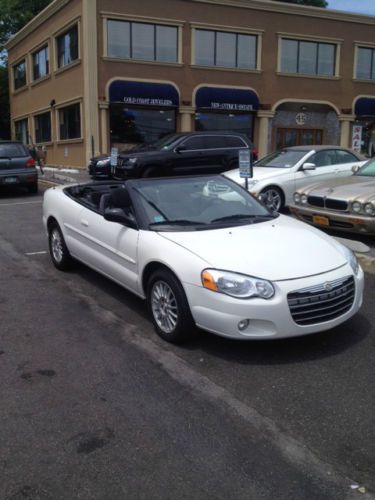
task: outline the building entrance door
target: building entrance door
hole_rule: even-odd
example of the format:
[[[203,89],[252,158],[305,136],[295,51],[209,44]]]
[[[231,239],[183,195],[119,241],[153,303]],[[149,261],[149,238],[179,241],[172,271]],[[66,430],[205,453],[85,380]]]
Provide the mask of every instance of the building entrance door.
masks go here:
[[[281,149],[285,147],[289,147],[293,146],[302,145],[322,144],[323,138],[323,129],[311,129],[289,128],[277,128],[276,147],[277,149]]]

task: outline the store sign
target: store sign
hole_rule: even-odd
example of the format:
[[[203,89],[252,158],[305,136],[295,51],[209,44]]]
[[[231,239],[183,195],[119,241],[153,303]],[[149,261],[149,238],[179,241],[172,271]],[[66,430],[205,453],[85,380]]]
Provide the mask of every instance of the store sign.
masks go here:
[[[199,109],[204,109],[230,111],[251,111],[259,109],[259,100],[257,94],[251,90],[231,88],[213,87],[202,87],[197,90],[195,101],[196,107]]]
[[[301,112],[302,113],[297,113],[295,120],[297,125],[301,126],[305,124],[307,120],[307,116],[306,114]]]
[[[362,126],[358,125],[354,125],[353,127],[352,134],[352,149],[357,152],[361,152],[362,131]]]
[[[124,103],[130,105],[170,107],[174,107],[179,105],[179,96],[177,90],[173,85],[160,83],[144,82],[130,81],[116,80],[111,83],[109,90],[109,99],[111,103]]]

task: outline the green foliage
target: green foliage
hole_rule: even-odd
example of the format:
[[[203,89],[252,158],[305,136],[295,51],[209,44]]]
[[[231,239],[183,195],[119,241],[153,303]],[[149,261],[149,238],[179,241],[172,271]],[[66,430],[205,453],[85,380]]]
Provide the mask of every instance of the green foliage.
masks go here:
[[[301,5],[311,6],[318,7],[326,8],[328,6],[328,2],[325,0],[273,0],[276,1],[282,1],[286,3],[291,3]]]
[[[10,139],[10,114],[9,105],[8,82],[8,69],[4,66],[0,66],[0,121],[0,139]]]
[[[21,29],[21,28],[53,0],[0,0],[0,50],[2,50],[5,44],[11,36]]]

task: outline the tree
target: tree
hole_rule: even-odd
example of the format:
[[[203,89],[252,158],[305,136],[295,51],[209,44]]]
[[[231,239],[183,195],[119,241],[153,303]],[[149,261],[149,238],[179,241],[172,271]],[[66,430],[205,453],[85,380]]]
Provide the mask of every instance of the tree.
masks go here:
[[[286,3],[290,3],[309,6],[320,7],[326,8],[328,6],[328,2],[325,0],[273,0],[276,1],[282,1]]]

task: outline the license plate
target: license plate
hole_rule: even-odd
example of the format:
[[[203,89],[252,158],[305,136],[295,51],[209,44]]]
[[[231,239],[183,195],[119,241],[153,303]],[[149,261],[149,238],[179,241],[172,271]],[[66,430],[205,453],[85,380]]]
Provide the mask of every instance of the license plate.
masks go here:
[[[18,178],[16,177],[7,177],[4,179],[4,183],[11,184],[16,183],[18,182]]]
[[[329,226],[330,224],[328,217],[322,216],[318,216],[316,215],[312,217],[312,220],[314,224],[317,224],[325,226]]]

